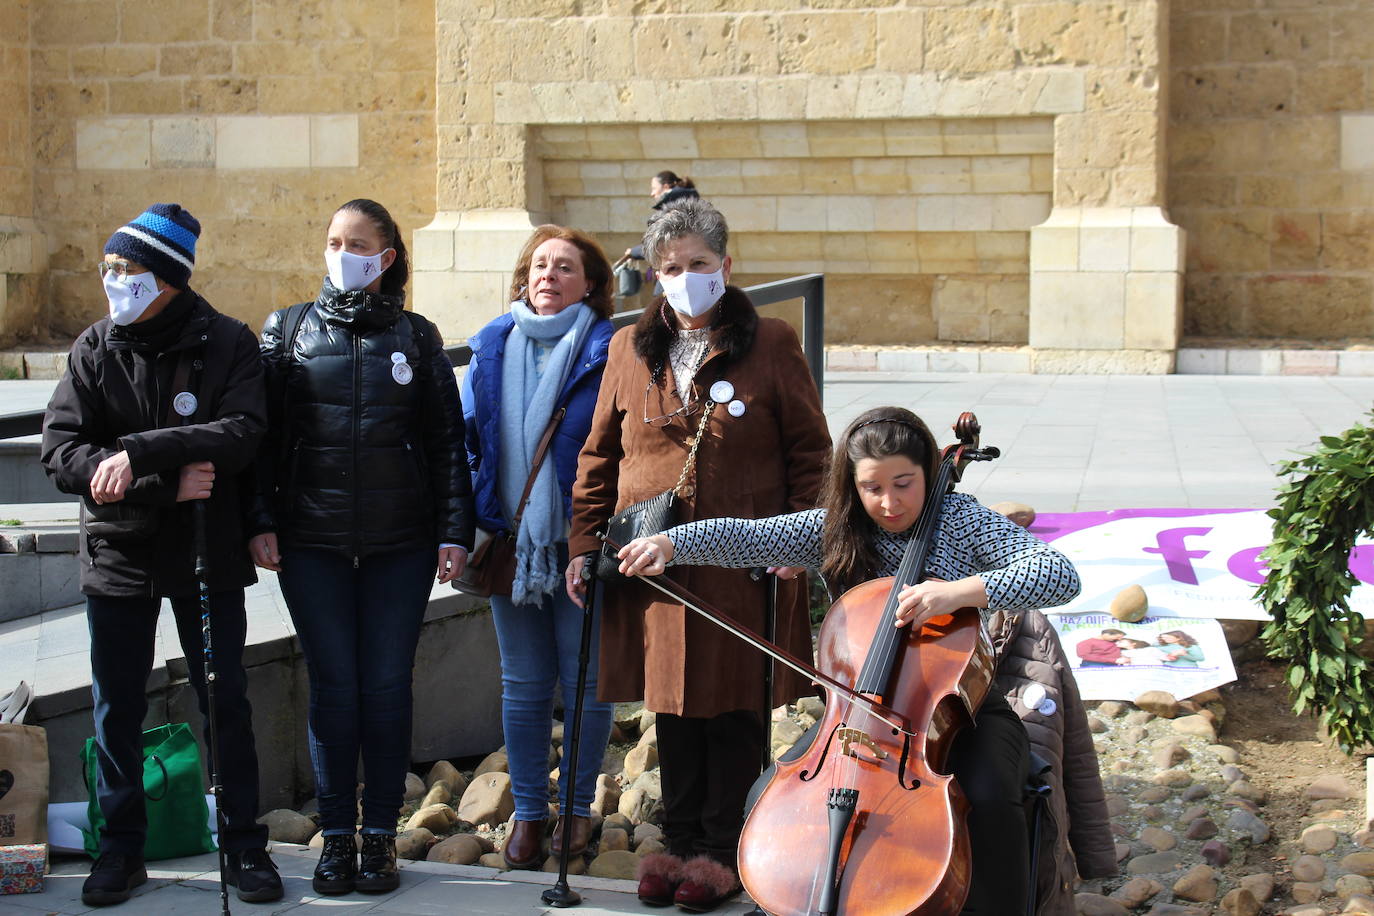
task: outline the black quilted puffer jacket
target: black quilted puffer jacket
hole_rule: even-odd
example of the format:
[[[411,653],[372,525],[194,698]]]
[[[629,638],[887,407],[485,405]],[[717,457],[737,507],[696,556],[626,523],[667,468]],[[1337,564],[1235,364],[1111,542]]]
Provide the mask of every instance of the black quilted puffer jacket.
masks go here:
[[[335,550],[356,558],[447,543],[472,548],[474,521],[461,406],[453,371],[436,327],[421,316],[403,311],[403,298],[360,291],[340,292],[326,280],[317,301],[273,312],[264,325],[261,349],[267,380],[269,428],[259,459],[259,487],[249,533],[277,531],[283,551],[293,546]]]

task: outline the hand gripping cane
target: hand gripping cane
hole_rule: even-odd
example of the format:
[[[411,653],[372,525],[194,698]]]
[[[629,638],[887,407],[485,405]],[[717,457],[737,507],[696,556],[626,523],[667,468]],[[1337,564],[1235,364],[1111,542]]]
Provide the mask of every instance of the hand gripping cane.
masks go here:
[[[205,500],[195,500],[192,504],[196,563],[195,567],[201,612],[204,676],[208,715],[211,792],[215,800],[218,829],[217,847],[220,877],[220,891],[221,911],[226,916],[230,913],[228,901],[227,863],[223,845],[226,833],[227,819],[223,805],[223,789],[220,778],[219,745],[215,692],[216,676],[213,653],[210,603],[208,579],[207,509]]]
[[[584,567],[583,575],[587,583],[587,594],[584,602],[580,645],[578,661],[579,665],[570,743],[565,741],[562,768],[566,768],[566,791],[564,795],[565,811],[561,819],[562,837],[558,877],[555,885],[542,892],[541,898],[544,903],[559,908],[575,906],[581,903],[582,897],[568,885],[567,879],[572,841],[573,811],[576,789],[577,771],[587,674],[589,664],[593,617],[597,592],[596,564],[589,557]]]

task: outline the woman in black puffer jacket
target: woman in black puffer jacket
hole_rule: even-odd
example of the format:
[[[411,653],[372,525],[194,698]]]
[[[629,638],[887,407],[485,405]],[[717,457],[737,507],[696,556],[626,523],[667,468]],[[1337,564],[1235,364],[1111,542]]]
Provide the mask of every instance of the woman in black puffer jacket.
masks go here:
[[[325,846],[312,883],[317,893],[386,892],[398,886],[394,840],[411,745],[411,674],[418,635],[437,565],[440,583],[460,574],[472,543],[474,521],[461,406],[452,368],[434,324],[403,309],[408,266],[404,242],[388,211],[371,200],[354,200],[341,206],[330,221],[325,258],[330,271],[316,300],[272,313],[263,329],[262,350],[268,384],[269,430],[259,463],[259,492],[249,550],[258,566],[275,570],[299,636],[310,675],[309,738]],[[361,864],[354,845],[358,756],[363,763]]]

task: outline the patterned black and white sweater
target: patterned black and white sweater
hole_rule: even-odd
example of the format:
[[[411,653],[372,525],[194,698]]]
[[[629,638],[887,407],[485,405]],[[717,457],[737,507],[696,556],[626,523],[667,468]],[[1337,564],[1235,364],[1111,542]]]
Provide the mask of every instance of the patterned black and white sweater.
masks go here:
[[[988,509],[966,494],[952,493],[945,497],[934,544],[927,557],[927,576],[952,581],[976,574],[984,580],[990,607],[982,611],[985,618],[997,610],[1039,609],[1064,604],[1079,594],[1080,582],[1075,568],[1065,556],[1003,516]],[[814,509],[762,519],[714,518],[673,527],[664,532],[675,548],[670,566],[705,565],[734,568],[769,566],[793,566],[819,569],[825,509]],[[879,576],[895,575],[912,532],[894,534],[879,530],[875,546],[882,565]]]

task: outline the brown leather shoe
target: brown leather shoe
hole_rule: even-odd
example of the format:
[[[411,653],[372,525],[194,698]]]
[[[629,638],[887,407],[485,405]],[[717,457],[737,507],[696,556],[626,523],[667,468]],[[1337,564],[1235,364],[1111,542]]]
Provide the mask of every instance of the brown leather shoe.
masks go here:
[[[589,842],[592,830],[591,820],[589,817],[573,815],[572,820],[571,842],[570,855],[575,856],[585,852]],[[561,816],[555,826],[551,841],[551,855],[556,856],[560,855],[562,851],[563,832],[564,826]]]
[[[510,869],[534,869],[540,867],[544,860],[542,848],[546,820],[526,821],[517,820],[512,822],[512,826],[503,848],[503,858]]]

